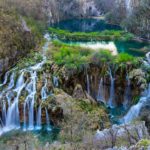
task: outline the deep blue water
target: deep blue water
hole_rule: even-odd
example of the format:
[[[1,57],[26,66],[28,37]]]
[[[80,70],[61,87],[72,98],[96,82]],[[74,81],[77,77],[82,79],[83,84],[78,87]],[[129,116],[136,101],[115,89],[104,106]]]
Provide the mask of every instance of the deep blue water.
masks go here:
[[[112,25],[105,22],[105,20],[96,19],[92,19],[90,18],[88,19],[74,19],[62,21],[58,23],[52,25],[52,27],[59,28],[59,29],[68,30],[72,32],[79,32],[77,31],[84,32],[93,32],[97,31],[112,30],[122,30],[121,27],[120,27],[116,25]],[[96,43],[100,42],[106,43],[113,42],[116,48],[118,53],[125,52],[134,56],[145,56],[145,55],[150,49],[150,44],[145,42],[131,41],[97,41]],[[90,42],[85,42],[77,41],[79,42],[62,41],[66,43],[71,43],[76,45],[80,43],[86,44],[90,43]],[[95,43],[93,42],[91,42],[93,44]]]
[[[52,25],[52,27],[59,28],[59,29],[68,30],[72,32],[94,32],[98,31],[111,30],[121,30],[121,27],[117,25],[112,25],[107,23],[103,20],[98,19],[94,19],[88,18],[90,19],[73,19],[62,21]]]

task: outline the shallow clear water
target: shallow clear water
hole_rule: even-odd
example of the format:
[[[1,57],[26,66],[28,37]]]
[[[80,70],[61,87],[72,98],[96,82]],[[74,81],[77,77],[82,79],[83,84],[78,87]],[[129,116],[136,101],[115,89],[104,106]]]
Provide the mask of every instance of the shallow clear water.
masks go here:
[[[104,48],[108,49],[114,53],[115,54],[123,52],[125,52],[134,56],[145,56],[145,55],[148,51],[149,48],[150,50],[150,44],[145,42],[131,41],[99,41],[83,42],[79,41],[75,42],[67,41],[63,41],[63,42],[74,45],[84,46],[92,48],[98,48],[96,49]],[[72,32],[79,32],[77,31],[84,32],[91,32],[109,30],[121,30],[121,27],[120,27],[116,25],[107,24],[104,20],[97,19],[93,19],[89,18],[90,19],[74,19],[63,21],[60,22],[52,25],[52,27],[58,28],[71,31]]]

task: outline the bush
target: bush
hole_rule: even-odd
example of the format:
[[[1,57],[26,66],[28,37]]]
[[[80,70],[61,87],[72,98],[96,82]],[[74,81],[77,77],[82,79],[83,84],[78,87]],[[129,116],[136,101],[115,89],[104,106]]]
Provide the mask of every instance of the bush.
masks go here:
[[[118,63],[124,63],[133,61],[133,60],[136,58],[126,53],[121,53],[119,54],[118,54],[115,61]]]
[[[121,53],[116,56],[113,56],[109,50],[101,49],[94,51],[92,49],[84,48],[77,46],[71,46],[67,44],[62,43],[58,41],[54,41],[52,45],[54,45],[53,46],[50,53],[48,52],[47,54],[51,56],[58,65],[67,67],[69,69],[78,69],[80,70],[89,65],[89,64],[102,65],[106,64],[107,65],[111,65],[115,64],[119,67],[124,67],[125,69],[128,64],[129,64],[136,67],[139,66],[139,58],[134,57],[126,53]]]
[[[91,62],[98,65],[102,63],[108,63],[113,61],[114,57],[115,56],[112,56],[111,52],[107,50],[99,50],[99,51],[93,54],[91,58]]]
[[[114,30],[107,30],[100,32],[71,32],[67,30],[62,30],[57,28],[53,28],[51,27],[50,26],[49,31],[52,35],[56,35],[59,39],[63,40],[80,41],[88,41],[95,40],[93,41],[106,40],[129,40],[133,38],[133,36],[127,32],[119,30],[118,31]]]

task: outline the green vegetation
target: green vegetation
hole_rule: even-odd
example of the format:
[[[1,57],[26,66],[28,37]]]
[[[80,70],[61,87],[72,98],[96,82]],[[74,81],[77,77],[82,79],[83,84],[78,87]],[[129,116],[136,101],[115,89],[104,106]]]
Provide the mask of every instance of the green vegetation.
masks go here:
[[[54,35],[57,35],[58,38],[62,40],[80,41],[89,41],[94,40],[92,41],[107,40],[129,40],[133,38],[133,35],[127,32],[123,31],[110,30],[106,30],[101,32],[71,32],[67,30],[63,30],[56,28],[51,28],[50,26],[49,31],[50,33]]]
[[[68,68],[69,69],[80,69],[85,65],[89,63],[90,63],[90,57],[92,53],[93,52],[89,49],[84,49],[80,47],[74,46],[69,46],[66,44],[61,43],[57,41],[54,41],[53,43],[53,47],[51,52],[52,56],[52,57],[56,63],[57,64],[61,66],[64,66]]]
[[[27,67],[32,66],[41,61],[43,60],[41,59],[43,59],[41,54],[37,52],[32,52],[28,54],[27,57],[25,57],[18,62],[16,67],[19,69],[21,69]]]
[[[147,149],[150,144],[150,140],[148,139],[141,139],[143,140],[139,141],[137,145],[140,147],[144,147],[144,149]]]
[[[109,50],[100,49],[100,50],[95,51],[87,48],[83,48],[78,46],[71,46],[67,44],[62,43],[58,41],[54,41],[51,48],[50,49],[47,53],[47,55],[52,57],[52,58],[56,63],[56,64],[60,66],[64,66],[69,69],[80,69],[78,70],[84,69],[82,68],[91,64],[99,65],[106,64],[116,64],[120,65],[122,64],[126,65],[128,63],[136,65],[138,65],[139,58],[138,57],[134,57],[130,55],[125,53],[121,53],[116,56],[113,56]]]
[[[37,42],[41,42],[41,41],[43,38],[43,34],[42,34],[45,30],[46,26],[45,28],[44,22],[43,24],[40,20],[35,20],[34,18],[30,17],[24,17],[25,20],[27,24],[31,30],[32,34],[34,34],[34,40]]]

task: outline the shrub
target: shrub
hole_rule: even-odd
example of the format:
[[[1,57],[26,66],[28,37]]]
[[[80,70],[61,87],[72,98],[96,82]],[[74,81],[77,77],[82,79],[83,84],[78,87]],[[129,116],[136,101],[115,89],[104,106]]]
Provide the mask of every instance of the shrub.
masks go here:
[[[119,54],[118,54],[115,60],[117,63],[124,63],[133,61],[133,60],[136,58],[126,53],[121,53]]]
[[[49,31],[52,35],[56,35],[59,39],[63,40],[80,41],[88,41],[95,40],[93,41],[104,40],[129,40],[133,38],[133,36],[127,32],[119,30],[118,31],[114,30],[107,30],[100,32],[71,32],[67,30],[62,30],[57,28],[53,28],[51,27],[50,26]]]
[[[102,63],[107,63],[112,62],[114,57],[112,55],[110,51],[106,50],[99,50],[98,52],[94,53],[91,57],[91,62],[98,65]]]

